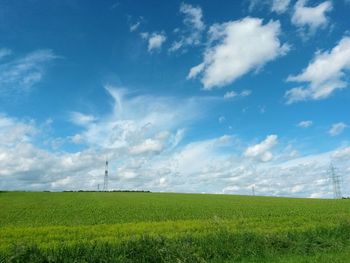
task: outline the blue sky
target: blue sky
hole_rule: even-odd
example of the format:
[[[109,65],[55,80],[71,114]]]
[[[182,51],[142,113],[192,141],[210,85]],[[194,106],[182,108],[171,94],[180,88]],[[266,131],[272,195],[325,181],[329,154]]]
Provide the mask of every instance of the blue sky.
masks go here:
[[[156,191],[195,192],[250,194],[253,185],[257,194],[266,195],[308,197],[332,197],[332,187],[326,171],[332,161],[343,178],[343,195],[350,195],[349,178],[350,167],[349,116],[350,22],[347,18],[350,8],[350,1],[287,0],[201,1],[87,1],[77,0],[53,1],[30,0],[17,2],[0,0],[0,180],[0,189],[48,190],[95,189],[103,182],[104,159],[108,156],[110,163],[110,189],[140,189]]]

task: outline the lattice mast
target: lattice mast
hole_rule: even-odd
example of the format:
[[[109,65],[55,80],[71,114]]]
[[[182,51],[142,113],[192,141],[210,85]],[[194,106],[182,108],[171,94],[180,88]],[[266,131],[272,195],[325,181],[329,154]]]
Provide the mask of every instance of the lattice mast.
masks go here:
[[[107,159],[105,164],[105,168],[104,181],[103,189],[104,191],[108,191],[108,159]]]
[[[332,181],[333,189],[334,199],[340,199],[342,198],[341,187],[341,178],[337,173],[336,169],[333,164],[332,162],[329,169],[329,174]]]

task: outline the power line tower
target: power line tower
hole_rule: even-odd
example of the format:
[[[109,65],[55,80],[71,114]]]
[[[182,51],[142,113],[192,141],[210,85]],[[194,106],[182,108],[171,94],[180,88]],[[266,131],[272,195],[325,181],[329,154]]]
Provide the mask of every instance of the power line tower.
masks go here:
[[[252,189],[252,195],[255,196],[255,186],[253,184]]]
[[[105,169],[104,180],[103,191],[108,191],[108,160],[107,158],[105,165]]]
[[[332,162],[329,169],[329,171],[330,179],[332,180],[333,188],[334,199],[340,199],[342,198],[341,187],[341,176],[337,174],[337,170],[334,166]]]

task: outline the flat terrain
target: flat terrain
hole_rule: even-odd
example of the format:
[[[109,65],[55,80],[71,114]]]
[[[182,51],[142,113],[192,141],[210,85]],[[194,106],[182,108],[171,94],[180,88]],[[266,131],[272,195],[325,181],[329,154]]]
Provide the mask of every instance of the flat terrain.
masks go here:
[[[126,193],[82,192],[48,193],[0,192],[0,262],[190,262],[346,262],[350,255],[350,200],[328,200],[216,195],[156,193]]]

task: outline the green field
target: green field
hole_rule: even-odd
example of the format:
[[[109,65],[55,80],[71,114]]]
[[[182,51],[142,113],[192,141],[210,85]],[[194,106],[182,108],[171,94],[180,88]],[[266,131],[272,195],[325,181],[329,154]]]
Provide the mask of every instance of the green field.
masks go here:
[[[238,196],[223,195],[181,194],[159,193],[120,193],[88,192],[44,193],[0,192],[0,262],[349,262],[350,254],[350,200],[328,200]]]

